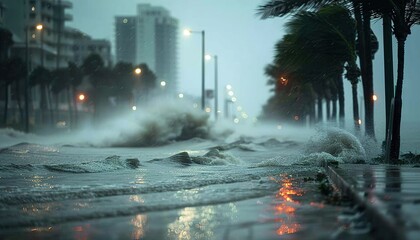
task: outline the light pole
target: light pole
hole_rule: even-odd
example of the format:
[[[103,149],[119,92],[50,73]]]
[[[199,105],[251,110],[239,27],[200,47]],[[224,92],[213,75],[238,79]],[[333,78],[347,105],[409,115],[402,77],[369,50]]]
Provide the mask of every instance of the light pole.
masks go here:
[[[43,40],[43,26],[42,24],[38,24],[37,26],[36,24],[36,29],[40,31],[40,49],[41,53],[40,51],[41,62],[40,62],[42,67],[44,67],[44,57]]]
[[[215,62],[215,70],[214,74],[215,78],[214,87],[214,95],[215,99],[214,106],[215,117],[215,121],[217,121],[218,117],[218,56],[216,55],[206,55],[206,57],[208,56],[209,58],[207,59],[211,59],[211,57],[213,57]]]
[[[143,70],[139,67],[137,67],[134,69],[134,73],[136,77],[137,82],[136,82],[135,86],[139,86],[140,82],[140,75],[142,71]],[[138,94],[138,89],[137,87],[134,91],[134,99],[132,105],[133,105],[132,108],[134,110],[136,110]]]
[[[233,96],[232,86],[228,84],[229,85],[226,85],[225,103],[225,118],[228,119],[229,117],[229,103],[233,102],[232,101],[232,100],[228,98]]]
[[[192,34],[193,33],[201,33],[202,39],[202,58],[201,56],[202,62],[202,85],[201,98],[202,110],[206,109],[205,108],[205,32],[204,30],[200,31],[193,31],[189,29],[185,29],[184,31],[184,35],[188,36]]]
[[[25,95],[24,99],[25,103],[25,132],[28,133],[29,133],[29,66],[29,38],[28,36],[29,28],[27,24],[24,30],[25,32],[25,52],[26,70],[25,85],[24,87]]]

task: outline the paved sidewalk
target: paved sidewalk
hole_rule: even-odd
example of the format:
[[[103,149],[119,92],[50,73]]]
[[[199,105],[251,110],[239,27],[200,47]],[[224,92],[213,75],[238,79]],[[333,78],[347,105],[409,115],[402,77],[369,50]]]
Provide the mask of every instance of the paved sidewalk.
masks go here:
[[[371,222],[374,236],[378,239],[420,239],[420,168],[411,166],[377,165],[355,164],[341,164],[338,166],[326,166],[327,173],[334,185],[351,198],[359,205],[364,208],[367,218]]]

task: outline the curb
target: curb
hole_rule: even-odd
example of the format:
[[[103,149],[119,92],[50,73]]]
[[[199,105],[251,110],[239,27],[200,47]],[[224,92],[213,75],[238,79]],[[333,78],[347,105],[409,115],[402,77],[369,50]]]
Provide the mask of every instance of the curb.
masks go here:
[[[390,216],[386,214],[387,210],[386,205],[382,203],[379,199],[375,197],[368,199],[363,197],[364,193],[355,190],[354,186],[350,185],[346,180],[336,172],[332,166],[325,165],[326,175],[329,177],[332,183],[342,194],[347,196],[356,204],[362,207],[365,211],[367,219],[372,225],[373,233],[372,231],[373,236],[377,239],[406,239],[405,233],[402,227],[399,227]]]

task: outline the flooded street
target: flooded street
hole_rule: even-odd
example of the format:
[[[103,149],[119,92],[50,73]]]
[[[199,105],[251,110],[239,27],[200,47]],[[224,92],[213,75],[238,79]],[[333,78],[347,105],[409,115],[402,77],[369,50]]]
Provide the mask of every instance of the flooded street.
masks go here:
[[[0,226],[2,239],[30,238],[51,239],[208,239],[306,239],[359,239],[369,231],[352,231],[352,221],[340,220],[340,216],[352,209],[348,202],[330,201],[331,196],[322,195],[319,187],[322,182],[315,180],[322,169],[317,164],[322,155],[306,154],[301,150],[308,147],[302,135],[295,141],[282,135],[276,137],[270,136],[241,138],[231,142],[192,139],[158,147],[136,148],[101,148],[35,144],[23,143],[3,148],[0,154],[0,193]],[[336,136],[346,138],[346,132],[335,131]],[[316,145],[311,137],[310,149]],[[329,154],[329,158],[340,159]],[[308,158],[314,161],[308,165]]]

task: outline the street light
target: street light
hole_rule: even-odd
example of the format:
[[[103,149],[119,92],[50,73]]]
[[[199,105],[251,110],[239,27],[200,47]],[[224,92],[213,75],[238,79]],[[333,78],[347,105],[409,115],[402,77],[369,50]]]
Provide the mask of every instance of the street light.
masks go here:
[[[164,87],[166,86],[166,82],[165,81],[161,81],[160,84],[163,88]]]
[[[215,80],[214,91],[215,97],[215,101],[214,105],[215,111],[215,119],[217,122],[218,114],[218,57],[217,55],[213,55],[213,56],[215,63],[215,74],[214,72]],[[211,60],[212,56],[210,55],[206,55],[206,59],[209,60]]]
[[[202,58],[201,56],[202,62],[202,85],[201,98],[202,110],[204,110],[205,106],[205,32],[204,30],[200,31],[193,31],[190,29],[186,29],[183,31],[185,36],[189,36],[193,33],[201,33],[202,39]]]
[[[80,101],[84,101],[86,98],[87,97],[83,94],[79,94],[78,96],[78,100]]]
[[[34,26],[30,27],[27,23],[24,28],[25,38],[25,51],[26,71],[25,82],[24,86],[25,98],[24,96],[25,107],[24,112],[25,110],[25,132],[28,133],[29,131],[29,79],[30,71],[29,44],[29,30],[34,27]],[[41,45],[42,43],[42,33],[43,25],[39,24],[35,26],[37,30],[41,31]],[[43,66],[43,56],[41,56],[41,63]]]
[[[134,72],[136,75],[140,75],[142,71],[141,68],[137,67],[138,68],[135,68]]]

